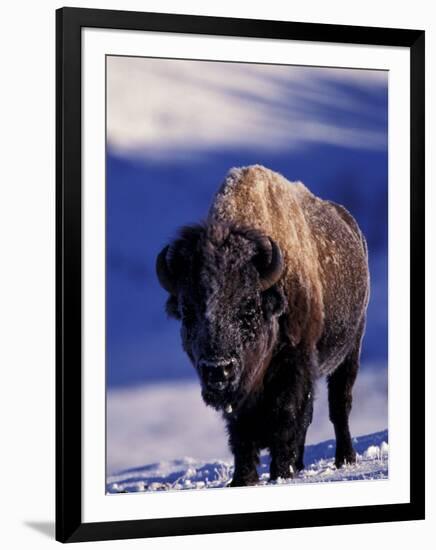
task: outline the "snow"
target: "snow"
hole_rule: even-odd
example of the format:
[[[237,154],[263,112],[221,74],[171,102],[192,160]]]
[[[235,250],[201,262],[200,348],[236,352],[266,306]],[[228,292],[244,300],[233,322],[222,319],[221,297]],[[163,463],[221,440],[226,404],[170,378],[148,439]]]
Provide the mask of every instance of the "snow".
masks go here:
[[[201,398],[199,383],[194,380],[145,384],[109,390],[107,394],[107,470],[110,474],[140,465],[171,460],[186,456],[193,456],[199,461],[209,462],[213,458],[231,462],[232,456],[228,447],[226,431],[221,415],[205,405]],[[353,397],[353,406],[350,420],[352,435],[373,433],[385,429],[388,423],[387,408],[387,370],[365,364],[358,375]],[[315,393],[314,418],[308,432],[306,443],[310,445],[326,440],[332,440],[334,436],[333,427],[329,420],[326,385],[322,379],[318,384]],[[335,444],[331,441],[332,450]]]
[[[291,479],[279,479],[273,482],[269,482],[269,455],[263,452],[258,470],[260,479],[259,485],[311,483],[387,479],[388,475],[388,430],[354,438],[354,445],[357,455],[356,464],[345,465],[338,470],[334,464],[335,443],[331,439],[318,444],[306,446],[305,455],[306,468]],[[233,461],[216,459],[207,461],[185,457],[179,459],[159,462],[135,468],[128,469],[109,476],[107,482],[107,493],[111,494],[173,490],[215,488],[226,487],[233,477]]]

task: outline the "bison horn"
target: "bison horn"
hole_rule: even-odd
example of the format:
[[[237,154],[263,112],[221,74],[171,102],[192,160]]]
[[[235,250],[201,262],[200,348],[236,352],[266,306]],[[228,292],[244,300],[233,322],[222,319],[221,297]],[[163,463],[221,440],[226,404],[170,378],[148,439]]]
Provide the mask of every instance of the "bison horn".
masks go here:
[[[284,266],[283,259],[280,249],[276,243],[269,237],[261,240],[257,257],[257,266],[260,276],[261,290],[264,291],[274,285],[279,279],[282,274]]]
[[[167,256],[170,247],[168,245],[163,248],[157,257],[156,264],[156,271],[159,281],[161,285],[166,291],[172,295],[176,295],[176,286],[168,265]]]

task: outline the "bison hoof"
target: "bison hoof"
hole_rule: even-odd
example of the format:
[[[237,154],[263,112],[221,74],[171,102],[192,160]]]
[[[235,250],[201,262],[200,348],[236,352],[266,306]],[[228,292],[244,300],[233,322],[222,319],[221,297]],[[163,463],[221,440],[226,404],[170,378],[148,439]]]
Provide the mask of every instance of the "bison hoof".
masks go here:
[[[356,460],[356,454],[354,450],[353,449],[345,453],[341,453],[336,455],[335,464],[336,468],[338,468],[338,469],[347,464],[355,464]]]
[[[247,476],[243,476],[245,477],[238,476],[234,476],[232,480],[227,486],[230,487],[235,487],[250,486],[255,485],[259,482],[259,478],[257,474],[258,473]]]
[[[294,479],[294,472],[297,471],[297,467],[288,464],[286,465],[277,466],[272,464],[270,470],[270,481],[275,481],[280,478],[283,479]]]
[[[296,469],[297,471],[301,471],[304,470],[305,466],[303,461],[297,461],[296,465]]]

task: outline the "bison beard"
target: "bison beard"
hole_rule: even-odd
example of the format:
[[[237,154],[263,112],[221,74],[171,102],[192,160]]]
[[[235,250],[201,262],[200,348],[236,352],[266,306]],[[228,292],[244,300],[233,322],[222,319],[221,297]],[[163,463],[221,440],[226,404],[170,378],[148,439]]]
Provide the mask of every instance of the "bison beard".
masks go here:
[[[348,423],[352,397],[352,388],[357,374],[369,292],[367,254],[365,241],[355,221],[344,208],[316,197],[301,184],[290,183],[278,174],[259,166],[231,170],[215,198],[205,223],[183,228],[176,239],[159,253],[156,264],[157,274],[162,287],[168,292],[167,311],[170,316],[180,320],[182,343],[199,376],[204,402],[222,412],[227,426],[230,446],[235,458],[235,471],[231,486],[256,484],[260,449],[268,448],[271,456],[270,479],[288,478],[304,467],[303,458],[306,433],[312,419],[314,384],[319,376],[326,375],[328,380],[330,417],[336,433],[336,467],[355,460]]]

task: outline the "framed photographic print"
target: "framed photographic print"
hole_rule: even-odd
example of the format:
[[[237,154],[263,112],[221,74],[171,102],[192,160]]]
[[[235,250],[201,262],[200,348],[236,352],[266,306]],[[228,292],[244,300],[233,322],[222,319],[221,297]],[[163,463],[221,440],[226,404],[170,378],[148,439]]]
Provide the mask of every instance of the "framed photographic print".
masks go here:
[[[424,519],[424,31],[412,30],[64,8],[57,11],[57,499],[56,539],[64,542]]]

